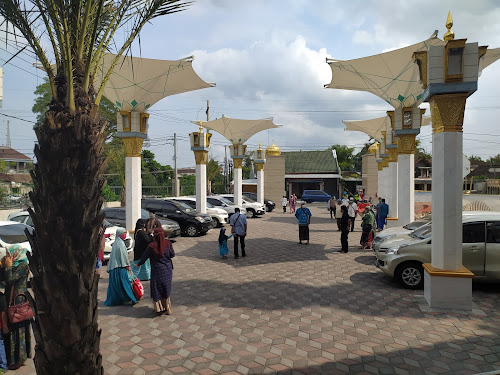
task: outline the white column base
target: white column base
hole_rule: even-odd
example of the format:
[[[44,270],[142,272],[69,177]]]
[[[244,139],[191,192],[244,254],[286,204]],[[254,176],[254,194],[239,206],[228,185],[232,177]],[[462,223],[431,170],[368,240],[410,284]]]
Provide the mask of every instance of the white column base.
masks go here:
[[[206,164],[196,164],[196,209],[201,213],[206,214],[207,194],[207,187],[206,168]]]
[[[242,207],[242,169],[240,168],[234,168],[233,171],[234,187],[233,185],[234,197],[234,202],[237,206]]]
[[[257,201],[262,204],[264,204],[264,170],[257,170]]]
[[[398,154],[398,197],[397,218],[398,216],[398,226],[403,226],[414,221],[414,154]]]
[[[472,278],[432,276],[424,269],[424,297],[431,308],[440,308],[466,310],[472,310]]]
[[[141,176],[141,157],[125,157],[126,202],[126,228],[128,232],[133,233],[135,229],[136,222],[141,216],[142,181]]]

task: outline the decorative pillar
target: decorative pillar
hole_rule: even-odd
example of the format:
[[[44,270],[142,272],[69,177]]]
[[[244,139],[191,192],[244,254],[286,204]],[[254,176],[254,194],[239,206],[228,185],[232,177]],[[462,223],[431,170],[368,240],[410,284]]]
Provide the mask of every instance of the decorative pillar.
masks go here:
[[[423,98],[424,102],[429,102],[431,111],[433,132],[432,139],[433,172],[432,193],[432,264],[424,264],[424,296],[431,307],[472,310],[472,273],[462,265],[462,195],[463,143],[462,130],[466,99],[477,90],[479,60],[486,52],[486,47],[478,47],[478,43],[466,43],[466,39],[454,40],[454,33],[450,30],[453,24],[450,12],[446,24],[448,30],[444,37],[446,44],[442,46],[431,46],[428,51],[414,53],[414,59],[418,65],[420,76],[424,89]]]
[[[194,152],[196,165],[196,209],[200,212],[206,214],[207,194],[207,184],[206,167],[208,156],[208,151],[210,147],[210,141],[212,134],[203,132],[202,121],[200,121],[200,125],[199,132],[194,132],[190,134],[191,150]]]
[[[419,134],[422,121],[422,117],[426,109],[420,109],[417,105],[410,107],[406,107],[387,112],[391,120],[391,125],[394,134],[397,138],[398,184],[398,194],[397,198],[398,204],[398,225],[402,226],[414,221],[414,164],[415,142],[415,137]]]
[[[243,160],[246,150],[247,145],[238,144],[234,144],[229,146],[232,158],[233,158],[233,183],[234,203],[238,206],[242,207],[242,164]]]
[[[254,162],[257,172],[257,201],[262,204],[264,204],[264,166],[266,162],[265,155],[265,150],[262,150],[260,143],[259,148],[256,152],[256,158]]]
[[[149,114],[136,111],[119,111],[117,114],[117,136],[121,138],[123,142],[126,154],[125,163],[126,220],[126,228],[129,233],[134,233],[136,221],[141,217],[142,181],[141,174],[141,153],[144,140],[147,136]]]

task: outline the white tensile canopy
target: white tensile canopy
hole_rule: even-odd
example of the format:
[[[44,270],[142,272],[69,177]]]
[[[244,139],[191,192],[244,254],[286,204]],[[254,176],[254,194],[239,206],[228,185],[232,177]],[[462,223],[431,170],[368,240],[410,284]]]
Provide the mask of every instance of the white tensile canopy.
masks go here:
[[[353,90],[370,92],[381,98],[395,108],[401,108],[420,104],[422,100],[422,89],[419,80],[419,70],[412,57],[414,52],[426,50],[432,45],[438,45],[446,43],[438,38],[430,38],[422,42],[399,49],[375,55],[351,60],[340,60],[328,59],[327,62],[332,70],[332,81],[324,87],[329,88]]]
[[[387,115],[382,117],[366,120],[344,120],[343,122],[346,126],[345,131],[357,131],[362,132],[368,135],[372,138],[380,142],[382,141],[383,136],[381,131],[389,131],[391,128],[390,119]],[[422,120],[422,126],[426,126],[431,124],[431,116],[424,116]]]
[[[199,77],[192,67],[193,57],[177,60],[160,60],[126,56],[121,56],[106,85],[103,95],[122,110],[137,110],[142,112],[148,109],[154,104],[163,98],[172,95],[215,86],[215,84],[206,82]],[[106,54],[94,80],[95,87],[99,87],[105,74],[116,55]]]
[[[252,136],[261,131],[274,128],[278,128],[280,126],[273,123],[273,118],[262,119],[256,120],[234,119],[224,116],[216,120],[199,122],[201,121],[192,121],[193,124],[200,125],[200,124],[207,129],[215,131],[221,134],[233,144],[243,144]]]

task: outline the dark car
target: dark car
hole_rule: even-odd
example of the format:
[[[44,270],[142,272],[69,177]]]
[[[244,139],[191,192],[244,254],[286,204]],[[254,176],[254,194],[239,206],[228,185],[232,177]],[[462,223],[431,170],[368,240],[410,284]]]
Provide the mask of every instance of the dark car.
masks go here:
[[[106,220],[110,223],[114,225],[120,226],[125,228],[126,224],[126,209],[123,207],[109,207],[102,210],[106,216]],[[162,229],[164,230],[166,237],[171,238],[178,237],[181,233],[181,229],[178,223],[172,220],[159,218],[162,225]],[[143,209],[141,212],[141,219],[149,219],[149,212]]]
[[[271,212],[275,207],[275,203],[272,201],[265,198],[264,199],[264,203],[266,207],[266,211],[269,212]],[[253,201],[257,201],[257,195],[256,193],[248,192],[243,192],[242,195],[243,195],[253,200]]]
[[[330,195],[322,190],[304,190],[301,199],[306,202],[308,203],[315,202],[327,202],[331,197]]]
[[[192,237],[201,234],[205,233],[212,228],[212,219],[210,215],[204,214],[192,209],[192,208],[181,202],[165,199],[142,199],[141,204],[142,208],[155,214],[159,218],[167,218],[175,221],[179,224],[182,234]]]

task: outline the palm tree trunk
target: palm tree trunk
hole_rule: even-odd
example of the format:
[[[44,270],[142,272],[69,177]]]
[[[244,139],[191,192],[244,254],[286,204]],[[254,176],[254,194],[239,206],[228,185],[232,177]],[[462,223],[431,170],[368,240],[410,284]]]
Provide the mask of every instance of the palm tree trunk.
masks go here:
[[[103,147],[105,139],[104,124],[100,119],[98,109],[93,100],[93,92],[85,92],[75,84],[76,112],[72,114],[64,103],[65,84],[61,73],[57,78],[58,90],[62,93],[58,102],[53,101],[46,113],[44,125],[35,129],[39,144],[35,147],[36,163],[31,173],[34,183],[34,189],[30,196],[35,211],[30,211],[35,225],[35,235],[30,237],[33,254],[30,258],[30,268],[33,274],[32,284],[35,301],[36,318],[32,326],[36,341],[34,362],[38,375],[59,375],[66,374],[95,375],[103,373],[102,362],[99,346],[101,332],[98,327],[98,311],[97,304],[98,278],[96,274],[96,261],[100,240],[99,229],[103,219],[100,213],[103,202],[101,194],[104,183],[102,176],[104,161]],[[82,78],[76,74],[79,67],[75,68],[75,81]]]

